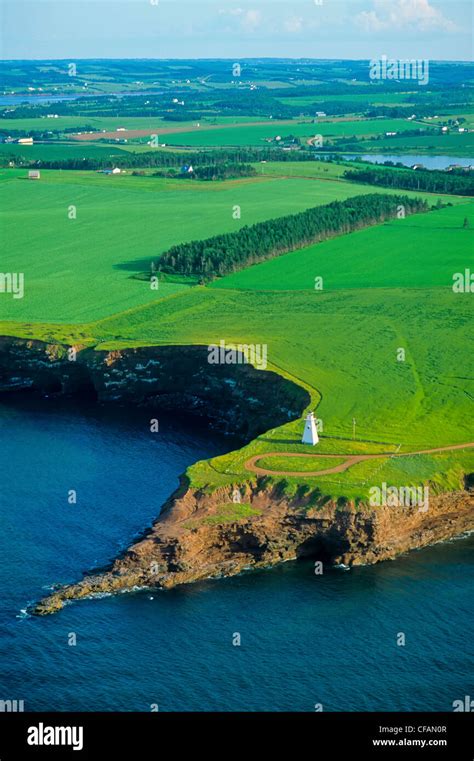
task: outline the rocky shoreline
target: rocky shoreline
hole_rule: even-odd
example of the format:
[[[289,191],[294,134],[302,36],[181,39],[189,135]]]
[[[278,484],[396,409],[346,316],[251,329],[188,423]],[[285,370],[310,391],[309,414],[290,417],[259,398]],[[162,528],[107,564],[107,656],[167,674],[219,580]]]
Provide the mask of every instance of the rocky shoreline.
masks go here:
[[[323,561],[323,565],[344,564],[350,566],[374,563],[395,558],[399,554],[456,536],[472,529],[474,525],[474,492],[462,491],[432,498],[428,514],[415,507],[374,507],[347,505],[341,508],[331,501],[318,509],[296,499],[292,500],[280,496],[276,488],[259,488],[259,483],[247,486],[242,498],[254,511],[253,515],[233,521],[220,521],[219,516],[222,506],[232,504],[230,489],[221,489],[209,495],[187,488],[185,482],[166,504],[160,516],[144,538],[133,545],[104,572],[86,576],[79,583],[59,588],[37,604],[32,612],[39,615],[54,613],[70,601],[99,594],[129,591],[139,588],[169,589],[178,585],[210,578],[228,577],[250,570],[272,566],[285,561],[308,557]]]

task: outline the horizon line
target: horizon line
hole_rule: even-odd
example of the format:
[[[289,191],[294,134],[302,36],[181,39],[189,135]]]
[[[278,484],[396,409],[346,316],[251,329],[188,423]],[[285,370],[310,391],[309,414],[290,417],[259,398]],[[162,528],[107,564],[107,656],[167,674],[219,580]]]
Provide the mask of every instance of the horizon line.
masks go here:
[[[122,61],[126,60],[135,61],[234,61],[237,57],[201,57],[197,56],[185,57],[161,57],[163,58],[130,56],[118,57],[95,57],[95,56],[83,58],[78,56],[70,56],[66,58],[62,57],[24,58],[25,57],[16,58],[0,58],[0,63],[17,62],[69,61],[70,59],[85,61]],[[387,55],[383,53],[377,57],[373,56],[369,58],[347,58],[343,57],[327,58],[313,58],[305,56],[301,57],[281,56],[256,56],[238,57],[240,61],[263,61],[267,60],[280,61],[294,61],[329,62],[336,61],[359,62],[365,62]],[[430,63],[474,63],[474,59],[470,58],[452,59],[454,58],[429,58]],[[399,57],[389,56],[385,56],[391,60],[420,60],[412,56]]]

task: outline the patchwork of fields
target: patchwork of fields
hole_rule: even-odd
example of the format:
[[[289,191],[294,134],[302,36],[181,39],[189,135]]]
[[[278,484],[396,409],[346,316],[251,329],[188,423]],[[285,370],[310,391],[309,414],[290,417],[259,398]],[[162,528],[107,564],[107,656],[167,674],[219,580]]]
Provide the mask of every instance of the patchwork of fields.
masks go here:
[[[0,193],[2,197],[1,234],[8,243],[3,256],[3,267],[6,271],[23,272],[25,277],[25,298],[2,300],[2,319],[41,322],[79,322],[92,320],[176,294],[188,286],[180,282],[160,282],[158,290],[151,290],[149,283],[136,277],[150,270],[150,262],[173,244],[206,237],[331,202],[370,192],[367,186],[330,179],[326,180],[268,176],[214,183],[126,175],[106,176],[93,172],[67,171],[43,171],[40,182],[27,181],[27,170],[2,170],[0,174]],[[435,204],[438,195],[408,193],[423,196]],[[458,199],[453,202],[465,203],[466,199]]]
[[[323,422],[323,437],[317,451],[324,453],[407,451],[470,441],[472,437],[471,411],[474,394],[472,307],[470,293],[454,293],[447,283],[439,287],[449,268],[462,264],[462,249],[471,230],[462,226],[465,215],[472,221],[472,207],[470,203],[402,220],[305,249],[216,282],[214,286],[188,288],[167,298],[95,322],[79,325],[7,325],[4,331],[24,335],[45,335],[51,340],[92,341],[107,349],[136,345],[169,344],[253,343],[267,345],[269,367],[303,384],[310,392],[319,417]],[[403,484],[428,478],[441,489],[458,487],[465,471],[474,467],[474,452],[466,451],[361,462],[346,472],[322,477],[287,478],[290,489],[305,481],[334,496],[363,497],[374,473],[382,480]],[[263,435],[241,450],[192,467],[188,473],[196,485],[235,483],[249,477],[244,464],[251,455],[268,452],[308,451],[300,442],[301,423],[297,421]],[[333,276],[344,277],[344,288],[319,291],[301,289],[301,279],[310,267],[306,263],[311,255],[327,261]],[[459,258],[446,263],[446,232],[460,238]],[[270,288],[260,290],[262,273],[267,268],[282,268]],[[393,283],[382,282],[371,288],[370,273],[387,272],[393,275]],[[383,236],[383,245],[354,245],[357,236]],[[251,288],[242,291],[231,287],[233,278],[255,278]],[[414,234],[417,253],[404,251],[404,246]],[[357,422],[356,440],[352,440],[353,419]],[[285,279],[286,289],[279,288],[279,277]],[[400,349],[404,350],[404,361],[398,361]]]
[[[474,250],[474,204],[468,201],[463,204],[444,210],[413,216],[406,220],[395,220],[376,227],[352,233],[349,247],[347,237],[343,236],[312,246],[307,247],[241,271],[214,282],[210,287],[219,288],[259,290],[295,290],[310,291],[315,289],[315,277],[323,277],[323,290],[328,291],[356,288],[452,288],[454,272],[463,272],[466,264],[466,252]],[[467,218],[469,227],[463,227]]]
[[[405,192],[344,181],[345,164],[336,162],[256,162],[257,177],[211,182],[153,177],[151,165],[142,176],[133,176],[130,169],[114,177],[90,171],[42,171],[39,183],[26,180],[27,169],[0,169],[2,264],[2,270],[25,273],[25,295],[21,300],[2,293],[2,333],[114,348],[139,345],[241,343],[267,346],[269,368],[305,386],[324,428],[318,452],[329,454],[409,451],[471,441],[474,382],[471,294],[452,292],[453,273],[465,271],[473,245],[474,206],[471,198],[411,191],[405,195],[425,198],[432,207],[439,201],[450,206],[327,240],[232,274],[205,287],[182,277],[161,278],[157,291],[149,286],[150,264],[172,245],[205,238],[335,201],[375,192],[398,194]],[[385,133],[417,129],[422,125],[399,118],[354,118],[273,120],[259,116],[226,116],[174,123],[158,117],[73,116],[50,119],[3,119],[4,127],[12,130],[83,129],[86,125],[108,131],[110,141],[127,136],[142,143],[98,144],[103,132],[31,146],[0,145],[0,155],[28,156],[35,160],[93,157],[110,159],[131,150],[146,151],[147,134],[160,134],[170,148],[266,147],[277,137],[297,136],[303,144],[319,133],[330,146],[332,139],[368,138],[358,143],[361,151],[414,151],[465,156],[472,150],[472,133],[440,135],[436,123],[424,123],[434,134],[423,137],[386,137]],[[396,484],[431,482],[439,490],[460,488],[464,473],[474,469],[474,452],[463,451],[361,461],[347,471],[323,476],[286,477],[286,489],[295,491],[303,482],[332,496],[363,498],[373,477]],[[263,466],[275,471],[312,471],[316,465],[284,454],[308,452],[300,442],[301,420],[267,432],[237,452],[194,465],[187,471],[193,484],[205,488],[253,479],[245,464],[250,457],[261,454]],[[410,94],[378,93],[377,102],[387,105],[410,103]],[[289,95],[280,102],[291,105],[317,103],[317,96],[298,99]],[[346,94],[346,98],[363,103],[366,96]]]
[[[166,143],[170,145],[193,146],[222,146],[226,145],[243,146],[255,146],[264,145],[266,139],[274,139],[278,136],[283,138],[292,135],[300,138],[304,141],[317,135],[325,137],[342,137],[382,135],[390,131],[401,131],[410,127],[410,123],[402,119],[391,119],[355,120],[327,121],[319,120],[315,123],[310,122],[285,124],[274,124],[239,127],[230,127],[219,130],[196,129],[192,131],[166,135]]]
[[[13,173],[4,171],[0,176],[2,237],[10,242],[3,258],[3,267],[8,271],[25,272],[25,299],[4,301],[2,307],[4,319],[60,322],[90,320],[171,295],[187,286],[162,281],[157,292],[135,275],[149,270],[151,260],[173,244],[237,229],[244,225],[300,211],[313,206],[367,192],[364,186],[328,182],[310,183],[302,179],[257,179],[214,183],[178,181],[172,182],[150,177],[106,176],[94,173],[44,171],[40,183],[25,180],[26,171]],[[240,206],[241,219],[234,218],[235,205]],[[75,206],[76,219],[69,218],[70,206]]]
[[[119,147],[96,144],[84,144],[60,142],[56,143],[37,143],[25,146],[14,143],[6,143],[0,144],[0,158],[7,157],[15,157],[12,159],[16,162],[19,157],[26,160],[37,161],[52,161],[87,158],[108,159],[112,162],[112,157],[123,155],[123,151]]]

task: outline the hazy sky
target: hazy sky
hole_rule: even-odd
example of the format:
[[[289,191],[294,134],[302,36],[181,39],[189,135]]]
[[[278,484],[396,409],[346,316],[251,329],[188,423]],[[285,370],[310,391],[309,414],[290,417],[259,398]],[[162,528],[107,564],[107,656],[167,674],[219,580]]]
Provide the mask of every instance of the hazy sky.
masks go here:
[[[237,60],[248,57],[371,58],[386,54],[390,57],[473,60],[473,0],[0,0],[1,43],[0,54],[2,59],[27,58],[197,58],[223,57]]]

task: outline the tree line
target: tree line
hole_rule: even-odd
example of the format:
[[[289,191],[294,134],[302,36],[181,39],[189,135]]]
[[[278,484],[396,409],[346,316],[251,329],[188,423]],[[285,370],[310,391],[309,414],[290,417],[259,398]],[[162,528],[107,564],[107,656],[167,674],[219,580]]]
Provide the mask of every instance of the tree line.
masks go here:
[[[421,199],[382,194],[369,194],[309,209],[303,212],[243,227],[236,232],[214,236],[210,238],[176,245],[167,250],[154,265],[160,272],[199,276],[205,282],[236,271],[257,263],[340,234],[349,233],[367,226],[377,224],[396,217],[399,209],[403,209],[403,214],[411,214],[428,210],[428,204]]]
[[[334,156],[323,159],[317,155],[315,149],[302,149],[291,151],[286,151],[277,147],[225,149],[201,151],[188,151],[184,152],[164,151],[158,148],[142,153],[135,153],[123,151],[119,148],[115,149],[109,145],[110,153],[104,152],[103,156],[89,156],[49,160],[42,159],[32,160],[26,153],[21,155],[3,153],[0,157],[0,166],[8,166],[11,161],[17,166],[22,166],[34,168],[73,170],[97,170],[109,167],[111,163],[120,168],[180,167],[184,164],[215,166],[223,164],[254,163],[265,161],[292,162],[318,160],[332,160],[338,158]],[[101,145],[101,140],[96,142]]]
[[[410,190],[423,190],[429,192],[462,195],[474,195],[474,178],[473,173],[461,170],[462,174],[455,171],[445,172],[447,171],[420,169],[415,170],[380,168],[362,168],[344,172],[344,178],[350,181],[379,186]]]
[[[174,168],[166,170],[160,170],[154,173],[153,176],[175,179],[196,179],[206,181],[218,181],[243,177],[255,176],[257,173],[254,167],[249,164],[227,163],[221,164],[205,165],[193,167],[191,171],[186,171],[178,170]],[[139,172],[133,172],[133,174],[144,174]]]

